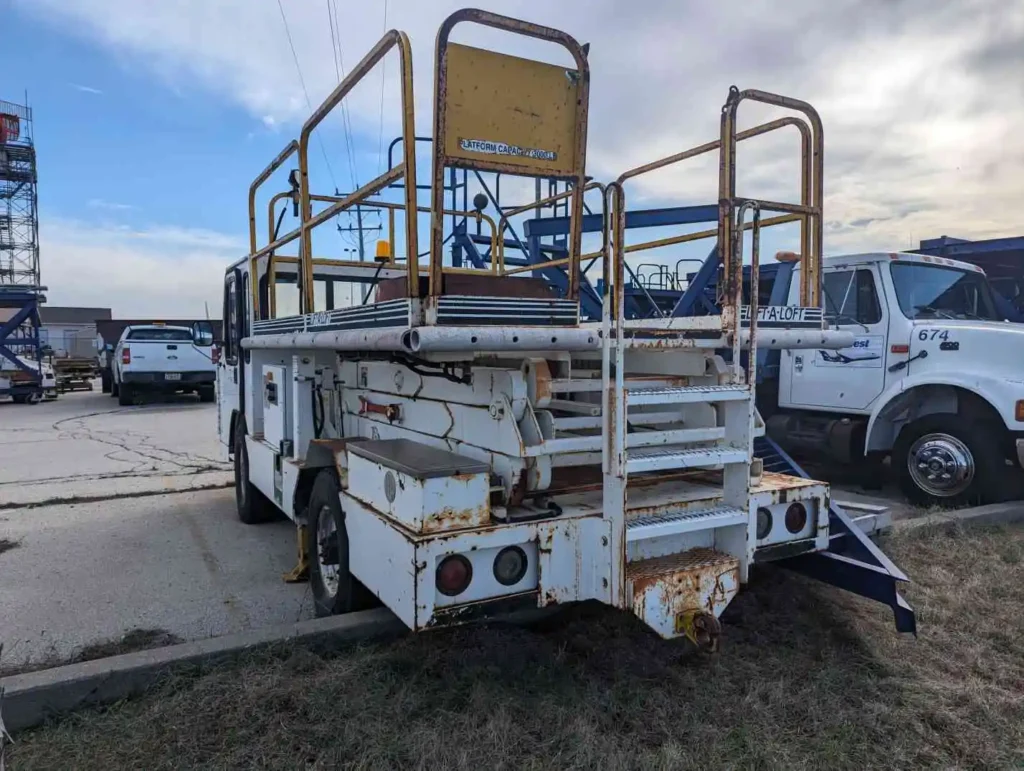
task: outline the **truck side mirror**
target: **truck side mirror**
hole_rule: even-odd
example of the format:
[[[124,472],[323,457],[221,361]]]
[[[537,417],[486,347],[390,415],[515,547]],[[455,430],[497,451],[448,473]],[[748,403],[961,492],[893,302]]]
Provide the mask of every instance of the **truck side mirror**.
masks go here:
[[[195,322],[192,326],[192,332],[193,342],[196,346],[203,347],[209,347],[213,345],[214,337],[212,326],[209,322]]]

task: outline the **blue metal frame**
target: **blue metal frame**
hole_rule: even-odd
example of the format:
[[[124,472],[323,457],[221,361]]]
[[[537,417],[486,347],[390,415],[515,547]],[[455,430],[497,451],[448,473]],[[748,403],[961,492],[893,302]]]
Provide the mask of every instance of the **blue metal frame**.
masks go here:
[[[889,606],[893,611],[896,628],[900,632],[916,633],[916,617],[914,611],[898,592],[898,584],[908,581],[908,577],[862,532],[843,509],[832,501],[829,508],[830,528],[830,543],[827,551],[800,555],[777,562],[781,566]],[[796,462],[768,437],[759,437],[755,442],[755,455],[763,460],[765,469],[807,478],[810,477]]]
[[[42,349],[40,335],[41,320],[39,314],[39,305],[44,299],[36,289],[16,287],[0,288],[0,307],[19,309],[12,317],[0,325],[0,361],[7,360],[19,370],[32,376],[32,382],[12,385],[8,394],[37,392],[42,394]],[[17,357],[26,353],[30,354],[41,365],[38,370],[28,366]]]

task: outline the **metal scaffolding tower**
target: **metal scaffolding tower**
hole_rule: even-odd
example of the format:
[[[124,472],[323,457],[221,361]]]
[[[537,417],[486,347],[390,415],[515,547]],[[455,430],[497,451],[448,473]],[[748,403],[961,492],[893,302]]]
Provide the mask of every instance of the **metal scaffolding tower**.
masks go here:
[[[11,395],[16,401],[35,402],[42,396],[42,357],[39,330],[39,305],[45,301],[40,283],[37,176],[32,113],[27,104],[18,104],[0,100],[0,309],[14,309],[14,314],[0,316],[0,395]]]

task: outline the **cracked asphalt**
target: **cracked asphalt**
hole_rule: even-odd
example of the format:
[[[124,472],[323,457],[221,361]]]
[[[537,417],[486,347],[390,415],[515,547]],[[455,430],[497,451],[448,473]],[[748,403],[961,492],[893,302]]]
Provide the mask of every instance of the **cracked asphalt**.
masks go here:
[[[246,527],[237,520],[230,464],[221,461],[216,433],[216,407],[188,397],[125,408],[98,391],[63,394],[55,401],[32,406],[0,403],[0,540],[15,545],[0,552],[0,666],[60,660],[85,644],[117,638],[136,628],[160,628],[187,640],[296,621],[312,615],[307,586],[285,584],[280,576],[295,564],[295,527],[286,521]]]

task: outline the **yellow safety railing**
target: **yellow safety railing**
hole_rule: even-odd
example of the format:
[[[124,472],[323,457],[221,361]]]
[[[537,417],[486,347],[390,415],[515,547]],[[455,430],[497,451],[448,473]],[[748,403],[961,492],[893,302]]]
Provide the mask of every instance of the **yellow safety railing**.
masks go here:
[[[250,186],[249,198],[250,250],[250,269],[254,318],[260,318],[258,276],[258,261],[264,257],[268,259],[268,276],[272,277],[273,254],[281,247],[293,241],[299,240],[299,264],[300,306],[303,313],[313,311],[312,246],[312,229],[400,179],[405,179],[405,203],[398,206],[406,211],[406,244],[409,266],[417,264],[418,244],[418,208],[416,198],[416,167],[414,149],[415,132],[411,48],[407,34],[391,29],[361,60],[304,123],[298,141],[292,140]],[[403,151],[403,162],[346,196],[339,197],[328,207],[314,216],[312,212],[313,197],[309,190],[308,145],[313,131],[356,85],[393,47],[399,50],[400,65]],[[255,200],[257,191],[293,154],[297,154],[299,167],[298,192],[300,223],[298,227],[281,237],[274,238],[271,224],[271,242],[257,249]],[[418,270],[407,270],[409,296],[414,296],[418,287]]]
[[[438,33],[435,56],[435,90],[430,267],[429,295],[439,297],[443,290],[443,218],[444,174],[446,167],[455,166],[530,176],[556,176],[571,182],[570,229],[568,244],[569,258],[544,265],[566,264],[568,274],[568,299],[577,300],[579,295],[579,258],[582,236],[583,197],[586,184],[585,161],[590,72],[585,48],[571,36],[559,30],[477,9],[464,9],[454,13],[444,21]],[[527,157],[494,156],[469,159],[450,153],[446,146],[450,125],[447,96],[449,87],[449,39],[452,31],[459,23],[473,23],[558,44],[568,51],[575,61],[574,86],[578,89],[574,102],[573,145],[571,149],[571,161],[559,174],[549,175],[540,163],[531,163]],[[488,126],[491,131],[505,130],[500,125]],[[475,116],[482,120],[494,115]]]

